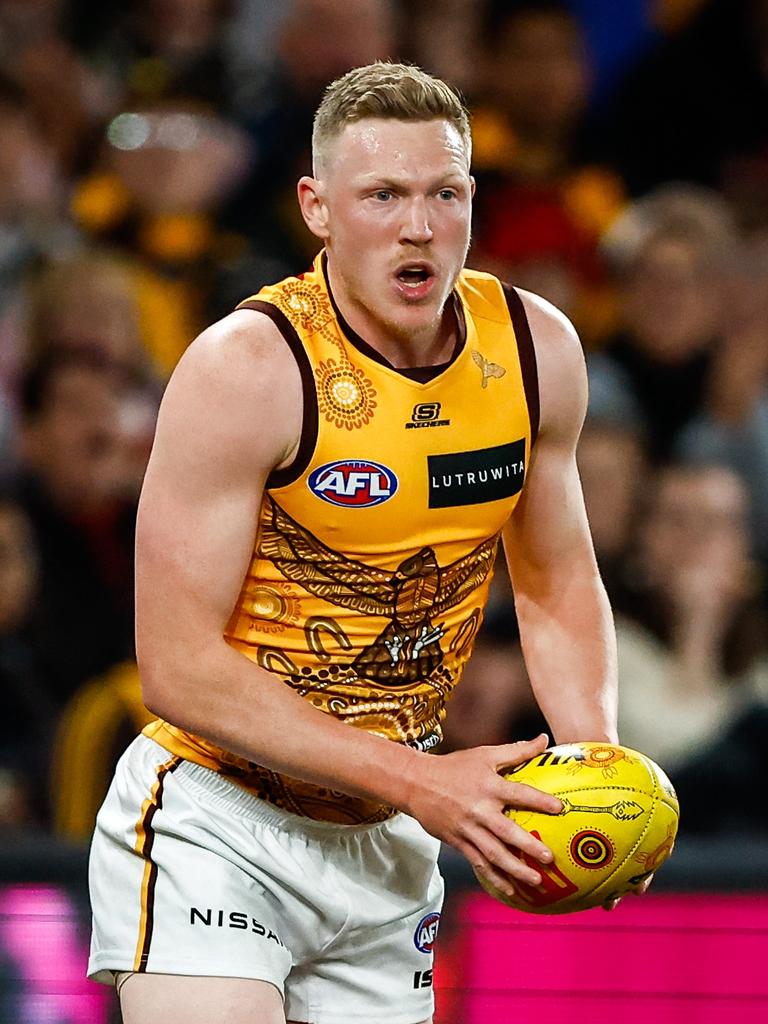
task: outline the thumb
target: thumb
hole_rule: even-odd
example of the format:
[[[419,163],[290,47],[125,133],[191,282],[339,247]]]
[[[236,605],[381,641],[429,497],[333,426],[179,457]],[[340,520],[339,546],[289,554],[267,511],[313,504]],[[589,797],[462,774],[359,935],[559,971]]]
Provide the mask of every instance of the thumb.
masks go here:
[[[496,770],[507,767],[520,765],[541,753],[547,748],[549,741],[547,734],[543,733],[532,740],[520,741],[515,743],[499,745],[492,748]]]

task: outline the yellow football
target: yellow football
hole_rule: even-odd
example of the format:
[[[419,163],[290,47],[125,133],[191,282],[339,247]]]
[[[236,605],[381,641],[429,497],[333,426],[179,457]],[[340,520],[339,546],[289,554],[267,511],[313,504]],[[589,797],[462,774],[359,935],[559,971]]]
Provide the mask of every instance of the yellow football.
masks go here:
[[[536,914],[557,914],[589,909],[633,890],[650,874],[656,872],[671,854],[678,827],[679,805],[673,786],[661,768],[643,754],[625,747],[595,742],[580,742],[552,747],[525,763],[500,772],[508,780],[527,784],[560,798],[564,808],[558,816],[507,807],[506,814],[552,849],[555,862],[545,866],[523,854],[523,859],[542,874],[542,883],[538,888],[514,880],[516,895],[509,899],[476,871],[478,879],[489,894],[511,906]]]

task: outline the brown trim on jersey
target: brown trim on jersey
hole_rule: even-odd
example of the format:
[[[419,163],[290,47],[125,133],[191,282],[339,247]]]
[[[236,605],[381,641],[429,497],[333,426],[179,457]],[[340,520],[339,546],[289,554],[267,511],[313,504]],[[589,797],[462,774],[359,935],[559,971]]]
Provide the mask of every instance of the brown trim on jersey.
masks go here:
[[[327,255],[324,250],[321,259],[321,266],[326,287],[333,309],[342,332],[352,346],[372,360],[401,375],[420,383],[427,383],[438,376],[454,363],[463,350],[466,340],[466,320],[463,305],[456,291],[452,292],[450,297],[457,326],[457,336],[454,348],[448,361],[435,365],[412,367],[397,367],[354,331],[344,318],[337,304],[331,288],[327,270]]]
[[[432,380],[447,369],[451,364],[452,360],[438,365],[407,368],[398,368],[397,372],[411,380],[420,383],[427,383]]]
[[[249,309],[262,313],[271,319],[288,345],[297,363],[302,382],[303,406],[302,431],[299,446],[294,460],[287,466],[272,470],[266,481],[266,489],[282,488],[295,481],[308,467],[317,442],[318,430],[318,405],[313,372],[306,350],[294,326],[283,312],[273,304],[262,300],[250,299],[240,304],[236,309]]]
[[[531,447],[535,442],[539,429],[540,413],[540,396],[537,364],[535,348],[525,307],[516,289],[510,285],[502,283],[502,285],[516,338],[531,429]]]
[[[141,903],[140,924],[133,970],[139,973],[146,973],[154,925],[154,901],[158,872],[158,867],[151,857],[155,834],[152,822],[155,815],[162,805],[165,776],[174,771],[182,761],[182,757],[174,756],[157,769],[157,778],[150,797],[143,805],[142,816],[136,826],[137,838],[136,851],[141,855],[145,862],[141,891]]]

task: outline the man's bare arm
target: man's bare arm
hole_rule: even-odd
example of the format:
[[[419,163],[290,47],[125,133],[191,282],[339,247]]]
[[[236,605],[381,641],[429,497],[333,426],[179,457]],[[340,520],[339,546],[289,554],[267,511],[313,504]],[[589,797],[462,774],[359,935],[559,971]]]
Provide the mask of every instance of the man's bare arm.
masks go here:
[[[560,802],[529,787],[505,781],[496,772],[500,766],[522,762],[544,748],[545,740],[458,752],[438,758],[364,732],[314,708],[272,673],[262,670],[225,642],[222,635],[238,596],[251,556],[265,481],[272,467],[291,463],[301,432],[301,380],[293,358],[271,321],[252,311],[239,311],[204,333],[183,357],[166,391],[140,506],[137,542],[137,648],[146,704],[161,717],[236,754],[291,776],[412,812],[430,833],[454,845],[501,890],[508,891],[510,875],[536,885],[538,876],[510,850],[513,846],[545,861],[549,855],[542,844],[501,813],[506,804],[558,811]]]
[[[389,757],[391,747],[316,711],[276,677],[249,662],[224,641],[223,634],[250,561],[265,479],[272,467],[290,462],[299,440],[301,425],[301,382],[294,358],[270,321],[251,311],[240,311],[203,334],[186,353],[168,387],[159,419],[156,439],[141,498],[137,536],[137,650],[146,704],[162,717],[233,752],[301,778],[368,796],[373,795],[363,780],[374,779],[371,761]],[[389,775],[405,774],[417,753],[403,748],[389,766]],[[356,777],[342,766],[355,762],[362,768]]]
[[[617,691],[615,635],[609,603],[599,574],[589,531],[574,453],[586,410],[587,388],[583,356],[577,336],[567,319],[548,303],[528,293],[522,293],[536,347],[541,399],[541,426],[522,497],[503,535],[514,594],[524,655],[534,692],[558,742],[593,740],[617,742],[616,719]]]

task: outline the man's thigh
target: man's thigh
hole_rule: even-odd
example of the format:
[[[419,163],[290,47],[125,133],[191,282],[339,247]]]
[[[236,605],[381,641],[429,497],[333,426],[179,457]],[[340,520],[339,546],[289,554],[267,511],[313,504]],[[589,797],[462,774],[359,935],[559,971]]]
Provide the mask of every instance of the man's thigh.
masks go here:
[[[269,1024],[285,1024],[282,999],[278,990],[268,982],[249,979],[130,973],[120,975],[117,981],[123,1024],[172,1024],[176,1021],[186,1024]]]
[[[282,998],[274,986],[266,982],[248,979],[124,973],[118,976],[117,981],[123,1024],[168,1024],[177,1020],[187,1024],[262,1024],[307,1024],[299,1021],[285,1021]],[[421,1024],[432,1024],[433,1018],[429,1017]]]

